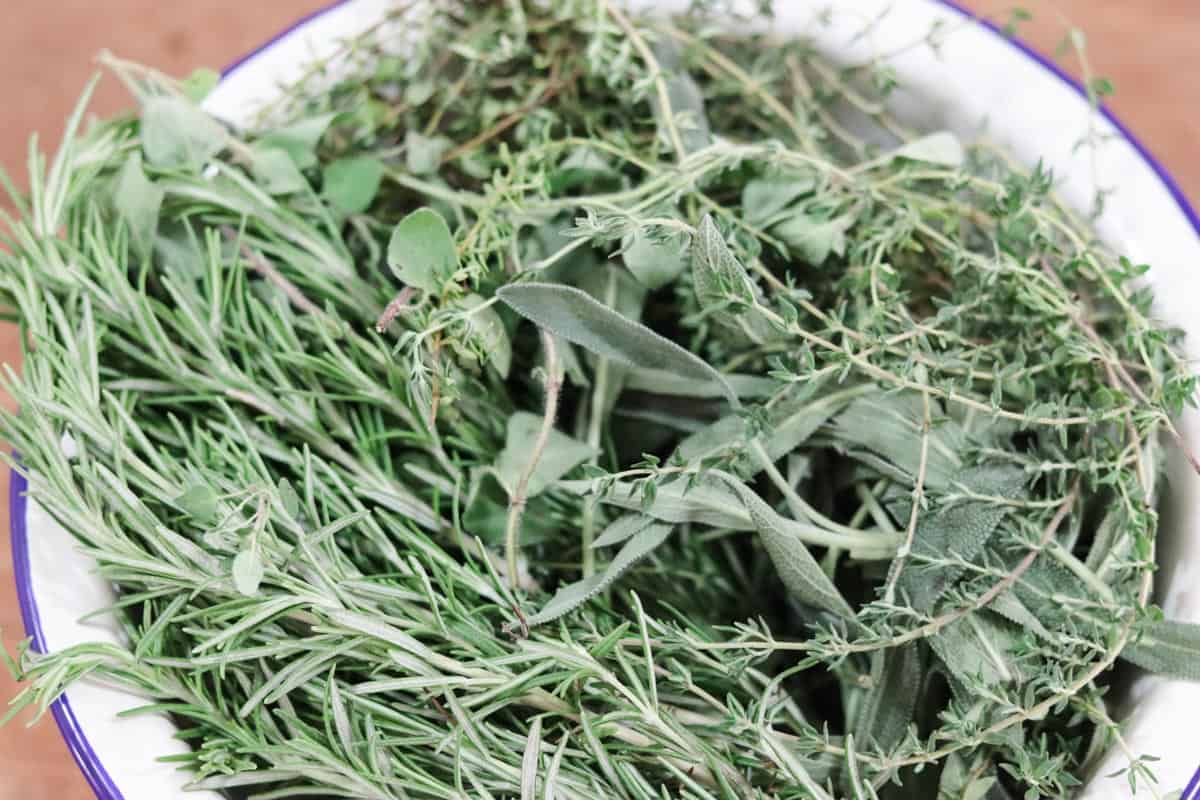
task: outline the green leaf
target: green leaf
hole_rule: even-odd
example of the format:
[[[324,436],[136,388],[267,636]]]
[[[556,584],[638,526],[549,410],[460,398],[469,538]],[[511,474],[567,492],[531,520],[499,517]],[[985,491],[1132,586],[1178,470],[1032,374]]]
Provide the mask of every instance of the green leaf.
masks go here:
[[[164,190],[146,177],[142,167],[141,154],[135,151],[129,155],[118,174],[113,195],[113,204],[118,216],[125,223],[135,252],[144,259],[152,250],[158,225],[159,216],[165,194]]]
[[[497,477],[511,496],[528,464],[533,443],[537,438],[543,423],[542,417],[528,412],[518,411],[508,418],[505,448],[498,456],[495,466]],[[548,440],[527,486],[527,497],[534,497],[561,477],[596,453],[594,448],[552,428]]]
[[[965,160],[965,152],[960,140],[952,133],[943,131],[934,133],[905,144],[892,152],[893,157],[904,158],[954,168],[962,166]]]
[[[174,504],[194,519],[199,525],[208,525],[216,521],[218,502],[218,497],[214,489],[206,483],[198,483],[186,489],[173,500]]]
[[[917,643],[909,643],[899,647],[873,652],[871,656],[871,686],[854,722],[855,740],[872,744],[880,752],[890,752],[904,737],[912,723],[920,700],[925,668],[921,649]]]
[[[684,149],[684,155],[696,152],[712,143],[712,136],[705,108],[704,95],[696,81],[688,74],[681,50],[673,41],[663,38],[655,42],[652,48],[664,74],[670,112]],[[660,141],[670,143],[670,138],[666,131],[667,111],[660,102],[657,92],[651,92],[649,97],[658,128]]]
[[[561,588],[541,610],[528,618],[527,624],[532,627],[550,622],[574,610],[617,580],[622,574],[639,561],[648,556],[670,536],[673,526],[661,523],[653,523],[630,538],[603,572]]]
[[[990,501],[964,501],[920,514],[914,536],[912,553],[929,558],[943,558],[952,554],[971,563],[978,558],[1010,509]],[[912,606],[919,611],[928,611],[946,590],[956,582],[963,572],[961,567],[941,564],[931,565],[913,564],[900,577],[898,588],[907,595]],[[1024,472],[1018,467],[1009,465],[970,467],[959,475],[958,483],[975,493],[992,497],[1016,499],[1024,493]],[[896,515],[906,520],[911,505]]]
[[[233,562],[232,571],[234,583],[238,592],[248,597],[257,594],[264,572],[264,566],[256,548],[250,547],[238,553]]]
[[[638,512],[656,519],[674,523],[696,523],[737,530],[753,530],[754,524],[736,495],[724,482],[711,478],[701,477],[689,488],[687,480],[677,479],[659,484],[652,503],[644,505],[641,487],[630,481],[614,481],[609,491],[598,496],[599,502]],[[578,494],[586,494],[596,486],[593,480],[561,481],[557,487]]]
[[[636,322],[640,319],[645,299],[646,291],[628,272],[610,263],[603,263],[587,271],[578,282],[579,287],[597,301],[625,318]],[[608,419],[624,387],[630,367],[603,358],[588,351],[586,358],[593,371],[593,383],[602,396],[592,409],[603,419]]]
[[[454,307],[463,310],[473,310],[464,320],[470,335],[476,340],[481,350],[486,353],[489,361],[501,376],[507,378],[511,367],[512,351],[510,339],[501,319],[495,310],[490,306],[481,308],[487,301],[480,295],[471,293],[455,302]],[[472,355],[467,348],[458,347],[458,343],[455,339],[455,345],[463,355]]]
[[[428,208],[421,208],[409,214],[394,229],[389,243],[387,257],[388,263],[394,274],[406,284],[437,295],[458,268],[458,256],[453,237],[445,220],[440,214]]]
[[[274,130],[259,138],[256,145],[265,149],[276,148],[284,150],[301,170],[317,166],[316,149],[332,121],[338,116],[332,112],[311,117]]]
[[[180,97],[170,96],[151,97],[143,104],[141,120],[141,138],[143,151],[148,162],[160,167],[172,169],[198,169],[225,147],[228,136],[222,125],[195,105]]]
[[[700,222],[692,247],[692,269],[693,283],[698,302],[722,326],[759,344],[773,336],[774,327],[759,310],[752,307],[758,301],[759,293],[749,274],[729,248],[723,236],[708,214]],[[737,308],[731,308],[731,304],[737,304]]]
[[[847,216],[825,219],[813,217],[801,210],[770,229],[772,234],[784,242],[795,255],[811,265],[818,266],[822,264],[832,255],[844,256],[846,244],[846,232],[853,224],[853,219]]]
[[[503,543],[509,512],[509,500],[507,492],[497,477],[494,468],[484,467],[473,471],[471,486],[462,516],[462,524],[465,531],[480,538],[486,545],[497,545]],[[534,545],[547,541],[560,533],[560,524],[549,514],[541,514],[535,498],[522,519],[522,545]]]
[[[1121,658],[1151,672],[1182,680],[1200,681],[1200,624],[1162,620],[1147,620],[1139,624],[1136,638],[1121,652]]]
[[[771,407],[768,417],[768,429],[759,437],[772,462],[777,461],[800,446],[857,394],[863,392],[865,388],[858,387],[827,394],[814,401],[812,391],[793,392],[791,397],[780,400]],[[744,450],[749,437],[749,426],[745,418],[738,415],[730,415],[719,419],[684,439],[677,448],[678,455],[686,462],[693,462],[703,458],[727,454],[732,450]],[[746,477],[757,474],[764,467],[755,460]]]
[[[625,265],[644,287],[654,290],[674,281],[687,266],[687,260],[679,247],[669,242],[652,241],[640,230],[625,236],[622,245],[622,259]]]
[[[1012,656],[1020,641],[1020,629],[995,614],[977,613],[970,614],[944,627],[926,641],[951,676],[968,685],[973,681],[981,681],[988,685],[1018,681],[1021,675]]]
[[[549,331],[590,351],[623,364],[663,370],[684,378],[719,387],[731,404],[737,405],[737,398],[721,374],[703,360],[646,327],[630,320],[598,302],[581,290],[557,284],[526,283],[508,285],[498,291],[498,296],[518,313]]]
[[[453,142],[445,136],[427,137],[415,130],[408,130],[405,139],[405,152],[406,164],[408,171],[415,175],[427,175],[436,172],[444,155],[453,146]]]
[[[306,189],[308,184],[293,160],[285,150],[279,147],[269,147],[258,144],[251,147],[251,171],[255,179],[266,192],[273,195],[288,194]]]
[[[592,548],[598,548],[607,547],[622,543],[654,522],[653,517],[642,514],[628,514],[618,518],[612,523],[593,541]]]
[[[894,467],[894,476],[911,487],[919,470],[924,411],[921,396],[916,392],[890,392],[882,390],[857,398],[838,415],[831,426],[831,432],[838,441],[839,447],[848,451],[851,456],[862,459],[859,449],[865,449],[883,458],[886,463],[874,462],[874,466],[887,470],[888,465]],[[930,433],[930,444],[927,455],[924,485],[927,490],[945,490],[961,469],[961,451],[965,444],[961,426],[950,420],[942,420],[940,404],[931,401],[931,418],[937,421]]]
[[[710,399],[723,396],[723,389],[718,384],[698,384],[687,378],[660,370],[636,367],[627,371],[625,383],[626,388],[663,396]],[[766,397],[774,393],[779,387],[779,382],[772,378],[746,374],[723,374],[726,380],[740,399],[752,399]]]
[[[557,195],[579,186],[600,184],[618,177],[619,173],[615,170],[602,153],[594,148],[582,146],[573,149],[548,177],[549,189],[551,193]]]
[[[767,224],[777,215],[801,197],[814,191],[817,185],[816,176],[810,173],[776,174],[752,180],[746,184],[742,193],[742,210],[748,223],[759,226]]]
[[[849,619],[854,617],[853,610],[800,538],[788,531],[788,520],[780,515],[748,487],[738,482],[736,489],[759,534],[764,546],[785,586],[794,598],[810,606],[828,611],[841,617]]]
[[[383,163],[375,158],[363,156],[338,159],[324,166],[322,173],[322,193],[334,208],[346,214],[355,214],[364,212],[369,208],[379,190],[385,170]]]
[[[303,506],[303,502],[290,481],[285,478],[281,478],[278,483],[278,491],[285,513],[294,519],[299,519]]]
[[[197,68],[186,78],[182,82],[182,89],[186,97],[191,101],[198,104],[204,100],[218,84],[221,79],[220,72],[207,68]]]

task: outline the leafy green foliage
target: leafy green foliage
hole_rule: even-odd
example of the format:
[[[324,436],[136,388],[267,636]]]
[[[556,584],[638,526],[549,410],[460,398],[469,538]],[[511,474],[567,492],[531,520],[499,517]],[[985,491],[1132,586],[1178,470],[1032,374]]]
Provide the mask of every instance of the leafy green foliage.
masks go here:
[[[702,2],[686,18],[629,18],[616,3],[579,0],[568,7],[544,3],[411,4],[395,11],[408,48],[400,58],[382,28],[363,35],[257,115],[248,132],[228,132],[189,102],[204,86],[109,60],[147,102],[143,115],[83,128],[81,104],[54,159],[38,160],[0,248],[0,300],[20,321],[31,345],[0,430],[21,453],[33,497],[71,532],[121,599],[112,613],[130,646],[86,645],[42,656],[22,650],[12,668],[30,682],[13,707],[42,706],[83,675],[129,687],[178,719],[192,747],[177,759],[198,788],[281,796],[443,797],[948,798],[1069,796],[1119,729],[1105,708],[1118,657],[1183,678],[1196,658],[1193,630],[1149,612],[1165,432],[1197,388],[1174,333],[1155,327],[1142,266],[1111,252],[1054,194],[1048,169],[1020,170],[992,146],[909,129],[884,102],[900,78],[887,61],[831,62],[805,40],[760,36],[755,21]],[[1133,753],[1124,780],[1153,781],[1150,759]]]

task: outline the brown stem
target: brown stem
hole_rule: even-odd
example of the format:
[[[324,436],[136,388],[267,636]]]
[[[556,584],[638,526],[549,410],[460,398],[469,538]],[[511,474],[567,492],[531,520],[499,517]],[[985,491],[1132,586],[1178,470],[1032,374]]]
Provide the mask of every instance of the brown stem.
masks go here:
[[[557,413],[562,377],[562,369],[553,335],[543,329],[542,338],[545,355],[545,409],[541,428],[533,445],[529,460],[520,476],[511,496],[506,531],[506,561],[511,585],[515,591],[520,585],[517,559],[519,547],[521,519],[525,508],[529,483],[543,454],[553,430]]]
[[[273,266],[265,257],[251,249],[245,242],[241,240],[238,233],[230,226],[226,225],[221,228],[223,234],[230,240],[238,243],[243,257],[252,268],[270,282],[282,290],[292,303],[300,310],[313,315],[320,315],[324,313],[322,309],[304,295],[302,291]]]

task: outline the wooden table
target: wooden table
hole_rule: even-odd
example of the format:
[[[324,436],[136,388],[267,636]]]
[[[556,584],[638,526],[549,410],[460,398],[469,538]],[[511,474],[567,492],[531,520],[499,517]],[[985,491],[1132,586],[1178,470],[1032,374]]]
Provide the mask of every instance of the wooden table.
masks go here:
[[[188,3],[136,0],[4,0],[4,18],[0,30],[0,94],[5,110],[0,116],[0,164],[21,183],[29,133],[40,130],[47,145],[54,141],[86,80],[95,70],[93,58],[102,48],[181,76],[197,65],[219,67],[264,41],[293,20],[326,4],[320,0],[192,0]],[[1193,202],[1200,201],[1200,81],[1195,80],[1200,68],[1200,9],[1195,0],[1058,0],[1057,7],[1086,32],[1097,71],[1113,79],[1118,91],[1112,106],[1171,171]],[[31,731],[17,723],[0,730],[0,800],[53,800],[90,797],[90,791],[68,754],[55,725],[48,716]],[[16,606],[8,542],[7,502],[0,506],[0,630],[9,648],[23,631]],[[1023,34],[1043,52],[1053,52],[1063,27],[1047,9]],[[115,80],[107,78],[100,87],[92,110],[103,115],[128,105],[128,99]],[[0,328],[0,363],[19,364],[20,355],[14,328]],[[8,675],[0,669],[0,701],[17,691]],[[980,12],[1006,8],[1010,4],[976,1],[967,4]],[[1037,10],[1041,4],[1031,1],[1023,4]]]

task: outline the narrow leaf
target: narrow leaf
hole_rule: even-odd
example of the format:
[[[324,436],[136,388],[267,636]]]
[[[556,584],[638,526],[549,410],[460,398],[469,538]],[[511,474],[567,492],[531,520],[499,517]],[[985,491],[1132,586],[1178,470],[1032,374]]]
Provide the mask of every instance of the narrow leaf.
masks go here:
[[[600,548],[612,546],[622,543],[647,527],[654,522],[653,517],[641,514],[628,514],[619,518],[609,525],[593,543],[592,548]]]
[[[653,518],[674,523],[696,523],[737,530],[754,530],[754,524],[736,495],[724,482],[713,479],[702,478],[691,487],[682,479],[659,485],[653,500],[649,505],[644,504],[641,488],[630,482],[618,481],[606,492],[598,497],[599,502],[642,513]],[[592,480],[560,481],[559,488],[581,494],[589,492],[595,485]]]
[[[603,572],[561,588],[549,602],[536,614],[529,617],[526,623],[531,627],[550,622],[572,611],[610,585],[632,566],[650,554],[667,539],[674,527],[668,524],[656,523],[647,527],[627,541],[614,559]]]
[[[1128,645],[1120,655],[1123,659],[1152,672],[1181,680],[1200,681],[1200,624],[1162,620],[1142,623],[1139,635],[1132,644]]]
[[[505,286],[497,292],[501,299],[521,315],[557,335],[602,356],[626,365],[665,370],[677,376],[718,387],[731,404],[737,405],[736,395],[721,374],[703,360],[643,325],[629,320],[598,302],[581,290],[557,284],[525,283]]]
[[[850,606],[810,552],[804,542],[786,530],[786,521],[746,485],[738,483],[737,490],[781,579],[792,596],[808,605],[828,611],[844,618],[852,618],[854,613]]]
[[[536,785],[541,745],[542,717],[535,718],[528,734],[522,760],[521,781],[521,800],[536,800]]]
[[[855,737],[859,742],[872,743],[880,752],[890,752],[903,738],[914,718],[920,697],[925,668],[920,647],[913,642],[900,647],[872,653],[871,688],[855,719]]]

